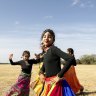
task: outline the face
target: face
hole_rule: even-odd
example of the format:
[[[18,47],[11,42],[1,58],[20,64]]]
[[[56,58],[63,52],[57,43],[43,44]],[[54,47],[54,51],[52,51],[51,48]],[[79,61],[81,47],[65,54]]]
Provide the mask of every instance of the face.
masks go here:
[[[67,49],[67,54],[71,54],[70,53]]]
[[[42,43],[43,43],[45,47],[50,47],[53,43],[53,39],[52,35],[48,32],[46,32],[43,37],[42,39]]]
[[[27,54],[26,53],[23,57],[22,55],[23,59],[23,60],[27,61],[27,59],[28,61],[30,56]]]
[[[70,54],[68,55],[73,56],[73,54],[67,50],[67,54]]]

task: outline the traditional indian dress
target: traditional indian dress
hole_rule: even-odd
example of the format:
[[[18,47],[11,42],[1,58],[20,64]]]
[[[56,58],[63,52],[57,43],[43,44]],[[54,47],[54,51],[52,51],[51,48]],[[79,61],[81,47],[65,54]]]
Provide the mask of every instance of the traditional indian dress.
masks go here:
[[[6,96],[29,96],[30,89],[30,85],[31,73],[33,63],[34,64],[38,64],[36,63],[40,62],[40,59],[36,60],[35,59],[31,59],[27,61],[27,62],[23,60],[18,61],[16,62],[12,62],[14,61],[10,60],[11,65],[20,65],[22,70],[21,69],[21,74],[20,74],[16,83],[7,91]]]
[[[29,96],[30,87],[29,86],[30,82],[31,74],[27,74],[22,72],[19,76],[17,82],[10,88],[6,94],[6,96]]]
[[[55,46],[54,45],[50,47],[44,55],[44,57],[43,64],[40,70],[40,73],[43,74],[45,73],[45,82],[43,83],[39,83],[43,86],[42,87],[41,89],[39,85],[39,88],[37,87],[32,88],[36,90],[35,91],[37,95],[38,96],[75,96],[74,92],[72,90],[68,84],[66,80],[63,79],[56,83],[52,82],[52,79],[56,77],[55,76],[59,75],[57,76],[61,78],[63,77],[65,72],[69,69],[72,64],[75,65],[76,65],[76,62],[74,58],[73,59],[71,55],[71,57],[65,53]],[[67,62],[66,66],[61,69],[60,58],[62,58],[67,61]],[[38,84],[37,85],[38,87]]]
[[[66,80],[74,92],[75,93],[76,93],[82,89],[83,91],[83,86],[80,84],[76,74],[75,67],[73,66],[71,66],[68,71],[64,74],[64,76]]]

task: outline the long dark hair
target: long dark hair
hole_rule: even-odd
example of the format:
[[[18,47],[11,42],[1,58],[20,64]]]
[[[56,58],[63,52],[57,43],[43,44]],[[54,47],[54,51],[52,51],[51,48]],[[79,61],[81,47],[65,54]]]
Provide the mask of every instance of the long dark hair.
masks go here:
[[[74,50],[72,48],[68,48],[67,51],[72,55],[74,55]]]
[[[29,58],[30,56],[30,52],[27,50],[25,50],[22,55],[23,56],[27,54],[28,54]]]
[[[47,30],[44,30],[41,36],[41,42],[43,38],[43,37],[46,32],[48,32],[52,35],[53,39],[53,44],[55,41],[55,35],[54,31],[50,29],[45,29]],[[43,45],[42,41],[40,45]]]

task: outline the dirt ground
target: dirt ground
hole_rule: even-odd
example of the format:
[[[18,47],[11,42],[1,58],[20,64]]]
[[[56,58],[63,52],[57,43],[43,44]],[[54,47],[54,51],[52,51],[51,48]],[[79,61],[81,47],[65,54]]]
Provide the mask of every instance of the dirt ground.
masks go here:
[[[74,68],[76,68],[76,72],[79,80],[80,82],[84,87],[84,92],[80,95],[77,96],[96,96],[96,65],[78,65]],[[21,69],[20,70],[20,66],[13,66],[9,64],[0,64],[0,96],[4,96],[4,94],[10,87],[12,85],[15,83],[17,79]],[[39,66],[38,65],[34,65],[33,67],[31,80],[33,81],[36,77],[37,75]],[[30,93],[31,95],[29,96],[34,96],[33,93],[32,89]]]

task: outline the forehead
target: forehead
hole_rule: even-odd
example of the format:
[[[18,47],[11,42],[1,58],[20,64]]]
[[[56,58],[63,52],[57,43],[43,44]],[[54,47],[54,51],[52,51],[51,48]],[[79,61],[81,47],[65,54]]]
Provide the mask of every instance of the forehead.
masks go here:
[[[29,56],[29,54],[27,53],[25,53],[24,56]]]
[[[43,35],[45,36],[49,35],[47,36],[51,36],[53,35],[49,32],[47,32]]]

